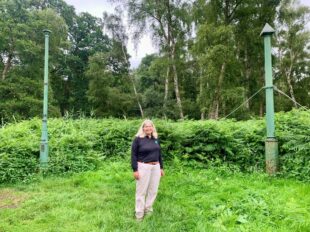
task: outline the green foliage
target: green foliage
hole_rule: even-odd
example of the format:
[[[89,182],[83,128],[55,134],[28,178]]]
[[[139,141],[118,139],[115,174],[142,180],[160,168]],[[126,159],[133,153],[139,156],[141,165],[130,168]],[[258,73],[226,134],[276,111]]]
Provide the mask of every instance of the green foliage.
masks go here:
[[[87,92],[88,100],[92,105],[96,116],[108,116],[121,117],[129,113],[134,104],[133,94],[128,90],[130,89],[127,66],[123,59],[119,46],[115,43],[113,44],[119,48],[114,48],[111,53],[96,53],[90,57],[88,69],[86,75],[89,80],[89,87]]]
[[[167,60],[163,58],[159,58],[157,55],[153,54],[152,55],[148,55],[143,58],[139,67],[136,71],[135,74],[137,82],[137,91],[141,94],[142,102],[142,106],[144,113],[146,117],[157,117],[159,118],[163,116],[164,112],[163,113],[164,95],[164,82],[166,73],[167,65]]]
[[[67,120],[54,119],[49,121],[49,166],[45,174],[61,174],[85,171],[97,168],[100,162],[107,157],[111,158],[113,156],[121,157],[129,154],[132,137],[135,133],[135,128],[129,124],[124,124],[119,120],[106,120],[102,121],[96,120],[88,120],[84,119],[78,120],[67,119]],[[5,126],[1,129],[0,136],[0,182],[28,181],[34,174],[39,172],[39,149],[41,124],[39,119],[33,119],[33,120]]]
[[[0,3],[0,61],[6,69],[1,69],[2,77],[0,81],[0,118],[4,121],[13,121],[14,117],[17,120],[42,115],[43,85],[43,78],[44,36],[43,29],[49,28],[53,33],[50,39],[50,63],[52,67],[57,64],[56,58],[64,47],[67,34],[67,27],[63,19],[52,9],[39,10],[35,10],[28,1],[7,0]],[[55,117],[61,115],[54,98],[52,85],[49,91],[50,115]]]
[[[22,78],[14,76],[3,82],[0,81],[0,99],[4,99],[0,103],[0,116],[1,120],[6,121],[20,120],[27,119],[30,115],[37,116],[42,115],[43,103],[43,81],[33,80],[30,78]],[[49,106],[49,116],[54,117],[60,116],[59,110],[54,104],[52,91],[50,91],[49,98],[50,105]]]
[[[310,118],[309,111],[302,111],[297,114],[295,110],[287,114],[282,114],[282,117],[278,117],[278,132],[279,144],[282,144],[279,148],[280,157],[280,161],[282,169],[282,172],[291,177],[296,177],[300,179],[304,179],[309,180],[310,174]]]
[[[284,91],[292,98],[302,105],[309,107],[309,94],[305,86],[309,86],[309,63],[310,54],[308,49],[310,41],[310,33],[307,26],[307,22],[309,21],[310,13],[310,8],[296,4],[297,1],[291,0],[281,1],[276,27],[278,31],[276,38],[276,45],[281,55],[277,57],[276,61],[275,84]],[[297,108],[297,104],[287,103],[287,98],[281,95],[277,100],[277,109],[284,110],[293,105]]]
[[[200,166],[204,167],[225,165],[234,169],[249,172],[263,170],[265,157],[264,152],[265,130],[265,120],[253,120],[238,122],[230,120],[214,121],[192,121],[174,122],[159,120],[154,120],[160,137],[164,159],[191,163],[194,162],[194,166]],[[140,125],[141,120],[134,120],[126,121],[114,119],[97,120],[93,119],[81,119],[77,120],[67,119],[51,119],[49,123],[49,167],[46,172],[52,174],[63,174],[96,169],[101,162],[107,158],[117,159],[121,157],[130,157],[130,149],[133,138]],[[0,130],[0,182],[28,181],[34,174],[38,173],[40,133],[41,125],[39,118],[34,120],[4,126]],[[294,111],[287,113],[278,113],[276,119],[276,134],[279,141],[279,152],[281,168],[280,175],[310,182],[310,111]]]
[[[0,93],[1,97],[0,114],[0,118],[5,121],[13,121],[12,118],[21,119],[25,119],[38,116],[39,108],[42,109],[42,103],[38,104],[42,99],[43,84],[41,80],[43,79],[44,49],[44,36],[43,29],[48,29],[52,31],[49,38],[49,67],[50,87],[49,92],[50,102],[52,106],[52,116],[56,116],[63,115],[70,111],[83,111],[89,113],[92,107],[87,100],[86,92],[89,84],[85,74],[87,67],[89,57],[96,52],[107,52],[111,50],[111,40],[103,33],[101,20],[87,13],[76,15],[73,7],[61,0],[49,0],[45,1],[29,0],[25,1],[15,0],[5,0],[0,2]],[[113,59],[113,63],[117,65],[117,60]],[[6,95],[7,90],[13,94]],[[35,91],[28,91],[28,89],[35,89]],[[33,104],[33,109],[28,108]],[[27,94],[27,97],[19,97]],[[9,90],[6,87],[9,86]]]
[[[67,105],[67,111],[83,111],[87,113],[91,112],[92,105],[87,98],[87,91],[89,88],[89,80],[86,76],[86,73],[90,57],[97,53],[103,52],[104,53],[111,50],[111,40],[102,32],[102,23],[101,19],[93,16],[88,13],[83,13],[73,16],[74,24],[70,30],[70,36],[72,35],[70,41],[72,45],[69,52],[67,65],[69,70],[69,85],[68,94],[72,99],[65,101]]]

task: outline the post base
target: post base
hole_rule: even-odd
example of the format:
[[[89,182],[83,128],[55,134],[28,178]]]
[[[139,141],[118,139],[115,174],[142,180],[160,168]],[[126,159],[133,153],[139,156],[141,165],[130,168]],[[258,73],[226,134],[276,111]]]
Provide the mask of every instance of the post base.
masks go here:
[[[45,142],[41,142],[40,147],[40,167],[41,169],[45,169],[48,165],[48,142],[44,141]]]
[[[265,148],[266,172],[270,175],[274,175],[279,170],[279,166],[278,149],[278,140],[275,138],[267,138],[265,142]]]

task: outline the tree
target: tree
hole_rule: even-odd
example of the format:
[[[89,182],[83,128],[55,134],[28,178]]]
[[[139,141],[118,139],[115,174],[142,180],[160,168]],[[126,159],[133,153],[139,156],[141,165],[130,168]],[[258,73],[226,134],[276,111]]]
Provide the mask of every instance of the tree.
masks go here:
[[[235,13],[235,19],[238,23],[235,31],[237,51],[237,56],[241,66],[239,74],[241,77],[244,89],[244,100],[249,100],[250,96],[261,88],[264,84],[264,64],[263,39],[259,35],[263,27],[266,22],[273,24],[276,14],[276,9],[278,6],[280,1],[269,1],[259,0],[253,1],[247,0],[243,0],[239,6]],[[263,110],[265,96],[262,91],[253,101],[246,102],[245,107],[245,111],[244,113],[252,115],[258,114],[263,117],[264,108]]]
[[[187,9],[189,8],[189,4],[181,0],[173,1],[168,0],[162,1],[141,0],[139,1],[127,0],[126,4],[128,11],[130,24],[135,26],[134,38],[138,40],[145,30],[149,27],[161,50],[165,53],[169,60],[168,64],[170,64],[167,68],[167,72],[165,86],[164,109],[166,108],[167,96],[168,96],[169,78],[171,72],[173,76],[174,90],[178,108],[180,117],[182,120],[184,117],[180,91],[178,71],[176,65],[178,59],[177,55],[178,41],[183,39],[189,27],[189,21],[187,21]]]
[[[89,88],[87,92],[88,99],[93,109],[96,116],[110,116],[110,115],[118,117],[122,116],[126,117],[130,111],[132,107],[133,103],[133,99],[130,92],[126,91],[128,88],[124,80],[124,76],[127,72],[127,63],[123,61],[122,63],[119,58],[121,51],[116,49],[117,50],[113,50],[109,53],[96,53],[90,57],[89,64],[86,75],[89,79]]]
[[[137,87],[142,96],[142,102],[146,117],[161,117],[165,115],[171,118],[178,118],[177,109],[173,108],[173,104],[169,104],[170,102],[167,103],[169,110],[164,110],[162,106],[163,106],[164,96],[164,83],[166,76],[165,70],[167,70],[167,60],[155,54],[144,56],[144,58],[141,61],[141,63],[138,68],[135,72],[135,76],[138,84]]]
[[[121,15],[120,11],[118,11],[118,15],[114,15],[112,14],[110,15],[105,12],[103,16],[104,27],[108,29],[107,30],[111,32],[115,45],[120,45],[122,50],[123,57],[128,67],[128,69],[130,65],[127,52],[126,49],[126,44],[128,39],[125,28],[122,22]],[[133,89],[137,102],[140,112],[142,118],[144,118],[144,114],[143,109],[141,105],[134,78],[128,71],[128,77],[132,83]]]
[[[195,51],[198,57],[198,61],[202,68],[202,73],[200,81],[201,88],[198,98],[201,108],[202,118],[204,118],[205,113],[209,112],[209,118],[218,119],[219,115],[221,96],[223,92],[224,82],[225,76],[227,76],[228,67],[231,67],[235,59],[234,54],[234,35],[231,27],[223,25],[221,26],[215,26],[215,25],[207,23],[200,27],[197,37],[197,42],[195,46]]]
[[[284,91],[287,91],[293,102],[294,107],[298,108],[297,101],[307,104],[309,97],[306,89],[310,87],[309,84],[309,67],[310,53],[308,48],[310,41],[310,32],[307,30],[306,25],[310,18],[310,10],[308,7],[299,5],[293,0],[282,1],[278,12],[277,25],[278,31],[276,39],[277,39],[278,53],[276,54],[278,59],[277,62],[277,72],[276,74],[277,82]],[[301,98],[297,99],[296,96],[297,88]],[[303,85],[308,82],[308,85]]]
[[[30,30],[29,26],[21,22],[29,20],[29,14],[26,10],[23,3],[20,1],[12,1],[8,0],[0,2],[0,19],[1,17],[0,26],[0,36],[1,62],[3,68],[1,78],[3,82],[6,78],[8,73],[13,65],[14,62],[18,62],[17,53],[17,49],[22,45],[25,40],[21,37]]]
[[[89,83],[89,79],[85,75],[89,60],[89,57],[93,55],[97,52],[102,52],[104,53],[108,52],[112,49],[112,45],[111,41],[108,36],[103,34],[102,28],[102,24],[101,19],[95,17],[87,13],[82,13],[74,18],[74,23],[71,29],[70,34],[70,39],[71,45],[67,59],[67,63],[69,70],[71,70],[68,81],[71,87],[70,96],[71,94],[70,106],[71,110],[76,111],[76,112],[81,111],[86,113],[91,111],[89,106],[86,92],[88,91]]]
[[[66,39],[66,26],[62,18],[56,14],[56,12],[50,9],[42,10],[31,9],[28,1],[9,0],[1,2],[0,15],[1,20],[0,35],[1,44],[0,49],[0,53],[3,70],[1,70],[2,76],[0,83],[0,94],[2,98],[0,105],[0,116],[6,120],[11,120],[13,114],[16,119],[23,119],[40,115],[42,110],[43,88],[43,78],[44,38],[43,29],[47,28],[52,30],[55,37],[51,37],[50,44],[50,54],[51,56],[50,63],[52,67],[57,61],[53,58],[59,54],[59,47],[63,46],[63,43]],[[55,116],[59,115],[54,98],[52,89],[50,89],[49,99],[50,105],[50,115]]]
[[[200,93],[198,98],[201,108],[201,118],[205,117],[206,112],[208,112],[208,117],[214,119],[218,119],[219,115],[222,96],[224,85],[225,76],[229,75],[228,66],[232,67],[231,63],[236,63],[235,61],[236,57],[234,56],[235,50],[234,41],[235,43],[234,26],[232,24],[235,12],[241,1],[223,1],[212,0],[204,6],[208,14],[202,17],[207,20],[199,27],[197,39],[194,50],[195,55],[198,57],[202,70],[200,84]],[[199,17],[197,21],[201,20]]]
[[[233,102],[237,106],[246,100],[263,85],[263,56],[262,41],[259,34],[265,22],[272,22],[275,16],[275,9],[278,5],[278,1],[270,1],[258,0],[254,1],[246,0],[220,1],[219,0],[203,1],[198,0],[194,2],[193,17],[198,29],[197,36],[193,49],[194,59],[198,60],[200,64],[200,91],[198,99],[201,109],[201,118],[204,118],[204,114],[208,111],[210,118],[218,118],[220,114],[228,114]],[[238,117],[244,117],[245,111],[254,111],[257,104],[254,103],[245,105]],[[259,103],[262,114],[263,99]],[[219,65],[212,64],[217,61],[223,63]],[[218,32],[224,33],[218,35]]]

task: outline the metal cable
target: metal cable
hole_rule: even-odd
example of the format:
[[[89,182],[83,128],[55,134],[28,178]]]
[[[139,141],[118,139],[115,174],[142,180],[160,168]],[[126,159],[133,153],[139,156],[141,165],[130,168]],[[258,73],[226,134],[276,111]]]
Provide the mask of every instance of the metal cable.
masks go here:
[[[263,89],[266,88],[264,86],[262,87],[249,98],[236,108],[230,113],[224,117],[220,119],[225,119],[236,111],[243,105],[249,101],[255,96]]]
[[[276,91],[290,99],[290,100],[302,108],[307,109],[309,109],[307,107],[303,106],[297,102],[289,96],[282,91],[280,90],[275,86],[274,87],[274,88]]]

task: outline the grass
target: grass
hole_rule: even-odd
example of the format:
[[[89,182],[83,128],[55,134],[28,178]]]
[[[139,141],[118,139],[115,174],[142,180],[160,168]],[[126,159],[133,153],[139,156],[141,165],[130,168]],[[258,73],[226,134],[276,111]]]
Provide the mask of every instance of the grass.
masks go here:
[[[84,231],[169,231],[273,231],[310,231],[310,184],[292,180],[272,178],[260,173],[248,174],[230,172],[225,168],[197,169],[181,166],[166,165],[166,176],[162,179],[157,199],[155,203],[153,215],[147,217],[141,222],[136,222],[134,218],[134,199],[135,185],[128,161],[106,162],[98,171],[83,173],[65,177],[51,177],[28,184],[19,184],[0,187],[0,231],[10,232],[39,231],[57,232]]]

